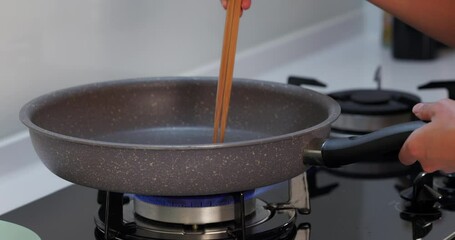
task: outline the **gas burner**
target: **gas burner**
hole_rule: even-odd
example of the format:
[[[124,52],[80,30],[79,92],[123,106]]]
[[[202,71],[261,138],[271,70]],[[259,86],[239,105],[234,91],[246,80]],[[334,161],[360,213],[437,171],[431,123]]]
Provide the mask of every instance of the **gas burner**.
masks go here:
[[[433,222],[441,218],[441,212],[439,211],[435,211],[434,213],[427,215],[415,214],[411,214],[404,212],[400,213],[400,217],[404,220],[411,222],[412,226],[412,231],[413,239],[417,240],[418,239],[422,239],[429,234],[433,227]]]
[[[412,110],[413,106],[420,102],[420,98],[415,95],[399,91],[381,89],[381,68],[378,67],[373,78],[377,84],[377,89],[353,89],[330,93],[328,95],[338,102],[341,108],[341,113],[338,119],[332,124],[331,137],[340,138],[356,136],[368,133],[396,124],[408,122],[415,119]],[[337,169],[328,169],[327,171],[340,176],[355,178],[369,178],[373,179],[394,177],[407,175],[416,171],[420,173],[421,169],[418,164],[411,167],[402,165],[395,159],[391,157],[390,161],[385,161],[378,162],[373,160],[361,162],[344,166]],[[308,85],[312,86],[325,87],[326,84],[312,78],[292,76],[288,78],[288,84],[297,85]]]
[[[434,185],[438,192],[442,194],[443,196],[440,202],[443,209],[452,210],[450,211],[455,211],[455,174],[453,173],[451,174],[442,174],[439,176],[435,177],[434,181]]]
[[[440,206],[439,202],[442,198],[442,195],[440,193],[433,189],[433,178],[432,174],[421,173],[415,179],[412,187],[406,189],[401,192],[400,195],[403,199],[407,201],[404,209],[402,209],[401,217],[406,220],[422,219],[428,222],[433,222],[441,217]]]
[[[182,239],[186,240],[201,239],[232,239],[235,234],[236,225],[234,221],[223,222],[207,224],[186,224],[168,223],[156,221],[134,214],[134,208],[131,202],[123,206],[123,220],[129,228],[135,231],[128,231],[128,227],[123,233],[118,232],[115,239],[161,239],[178,240]],[[266,209],[267,204],[263,201],[259,199],[254,199],[255,205],[255,209],[254,213],[248,216],[245,223],[248,239],[267,239],[265,236],[271,236],[269,239],[287,239],[281,236],[289,237],[295,233],[295,224],[296,212],[293,210],[283,210],[273,211]],[[97,217],[96,222],[99,239],[104,239],[104,231],[105,225],[103,221]]]
[[[341,109],[341,113],[338,119],[332,125],[332,132],[335,137],[340,137],[356,135],[368,133],[393,125],[410,121],[415,119],[412,110],[413,106],[422,100],[417,96],[406,92],[391,90],[385,90],[381,88],[381,67],[377,67],[374,77],[374,81],[377,82],[377,89],[350,89],[327,94],[339,103]],[[313,78],[291,76],[288,79],[288,84],[300,86],[300,85],[306,85],[324,87],[327,85]]]
[[[412,113],[412,107],[420,101],[417,96],[403,92],[389,90],[373,89],[359,89],[337,92],[328,94],[340,104],[341,108],[341,112],[340,116],[332,125],[331,137],[349,137],[369,133],[392,125],[411,121],[415,117]],[[344,166],[338,169],[331,170],[331,172],[344,176],[358,178],[387,178],[405,175],[415,170],[420,171],[420,166],[416,165],[412,167],[408,167],[401,164],[392,157],[389,161],[384,161],[378,162],[373,160]]]
[[[308,187],[306,183],[306,173],[299,176],[289,180],[289,201],[285,203],[267,203],[257,197],[258,192],[263,192],[265,188],[259,190],[242,193],[237,193],[222,195],[186,197],[158,197],[127,195],[119,193],[106,192],[99,195],[98,201],[101,205],[99,212],[95,219],[96,226],[95,235],[97,240],[158,240],[162,239],[171,240],[221,240],[228,239],[243,240],[247,239],[252,240],[290,240],[297,236],[309,236],[309,227],[295,227],[297,211],[301,213],[309,213],[309,206]]]
[[[431,231],[433,222],[440,219],[442,215],[439,202],[441,201],[442,195],[433,189],[433,174],[420,173],[415,179],[412,187],[404,190],[400,193],[401,197],[407,201],[404,205],[404,208],[400,214],[401,218],[412,223],[413,231],[413,239],[420,239],[426,236]]]
[[[336,133],[341,134],[355,135],[368,133],[396,124],[407,122],[413,120],[412,107],[420,101],[418,97],[408,93],[390,90],[368,89],[358,89],[354,90],[347,90],[328,94],[339,103],[341,107],[341,113],[339,117],[332,126]]]
[[[205,196],[183,197],[162,197],[135,195],[134,202],[134,207],[135,213],[147,219],[163,222],[190,225],[210,224],[235,220],[235,210],[234,197],[230,194],[226,194],[222,195]],[[258,194],[253,191],[245,192],[245,215],[248,216],[254,213],[257,208],[255,196]]]
[[[437,80],[429,82],[425,84],[419,86],[418,89],[439,89],[443,88],[447,90],[448,92],[448,97],[451,99],[455,99],[455,80],[451,79],[453,80]]]

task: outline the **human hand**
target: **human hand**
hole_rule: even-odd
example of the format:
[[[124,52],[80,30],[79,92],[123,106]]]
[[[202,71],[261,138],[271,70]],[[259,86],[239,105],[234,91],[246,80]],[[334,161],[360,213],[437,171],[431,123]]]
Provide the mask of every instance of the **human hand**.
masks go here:
[[[416,116],[422,120],[431,122],[413,132],[405,142],[399,154],[400,161],[407,166],[419,160],[422,167],[425,172],[433,172],[439,170],[448,173],[455,172],[455,101],[448,99],[444,99],[434,103],[420,103],[414,106],[413,111]]]
[[[251,4],[251,0],[242,0],[242,5],[241,3],[242,10],[246,10],[250,8]],[[227,8],[227,4],[228,0],[221,0],[222,5],[225,9]]]

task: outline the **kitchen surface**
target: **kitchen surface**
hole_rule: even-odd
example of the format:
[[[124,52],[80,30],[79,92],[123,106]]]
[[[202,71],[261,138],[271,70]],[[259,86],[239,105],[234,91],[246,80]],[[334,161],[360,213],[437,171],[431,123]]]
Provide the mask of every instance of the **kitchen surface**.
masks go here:
[[[0,138],[0,204],[0,219],[27,227],[39,235],[41,239],[155,239],[280,239],[284,240],[355,239],[455,239],[455,176],[441,173],[429,174],[422,173],[418,165],[407,167],[402,166],[392,159],[383,164],[372,162],[333,169],[321,167],[312,167],[303,174],[281,183],[241,193],[191,197],[180,199],[135,195],[128,193],[109,193],[73,184],[56,176],[47,169],[35,153],[28,132],[22,128]],[[438,48],[436,58],[429,60],[409,60],[397,59],[392,56],[391,47],[382,44],[382,13],[369,4],[362,4],[358,9],[342,11],[323,21],[317,21],[298,30],[292,29],[287,33],[267,41],[256,43],[251,37],[248,43],[241,43],[242,31],[238,37],[241,45],[238,51],[234,77],[256,79],[287,84],[290,76],[298,77],[302,87],[333,96],[338,92],[350,90],[375,90],[380,88],[400,95],[389,102],[405,106],[405,113],[409,115],[411,106],[420,100],[426,102],[448,97],[450,93],[444,88],[418,88],[430,82],[446,82],[455,81],[455,50],[445,47]],[[217,76],[220,62],[209,56],[201,56],[206,59],[195,64],[166,69],[163,73],[181,76]],[[150,72],[136,67],[135,71],[111,72],[107,71],[101,75],[103,80],[143,77]],[[205,220],[201,223],[196,221],[197,217],[214,216],[219,213],[204,213],[211,208],[228,215],[227,220]],[[331,136],[361,135],[367,132],[339,128],[332,128]],[[38,90],[44,93],[64,84],[57,84]],[[327,86],[315,86],[313,79]],[[92,83],[98,74],[90,74]],[[112,232],[108,235],[104,230],[110,227]],[[65,74],[64,68],[59,68],[59,74]],[[146,210],[138,210],[137,205],[144,206]],[[78,85],[72,79],[68,85]],[[9,115],[7,126],[18,127],[10,124]],[[197,205],[196,210],[187,210]],[[378,102],[383,103],[382,94]],[[182,220],[193,217],[192,221]],[[160,211],[166,214],[159,216]]]

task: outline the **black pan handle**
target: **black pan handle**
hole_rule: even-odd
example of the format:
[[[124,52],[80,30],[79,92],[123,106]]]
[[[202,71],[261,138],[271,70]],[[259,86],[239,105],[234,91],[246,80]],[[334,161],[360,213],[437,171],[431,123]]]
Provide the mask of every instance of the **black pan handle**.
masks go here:
[[[365,161],[380,161],[396,159],[398,162],[398,154],[405,141],[413,131],[425,125],[425,123],[421,121],[414,121],[412,122],[394,125],[365,135],[355,137],[330,139],[326,140],[322,146],[321,151],[322,160],[321,164],[332,168],[353,163]]]

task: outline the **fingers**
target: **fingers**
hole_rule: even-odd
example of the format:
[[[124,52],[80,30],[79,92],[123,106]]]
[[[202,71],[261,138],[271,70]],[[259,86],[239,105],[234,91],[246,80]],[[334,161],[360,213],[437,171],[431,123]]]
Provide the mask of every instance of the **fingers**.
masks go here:
[[[406,141],[403,145],[399,154],[399,158],[402,164],[407,165],[411,165],[418,161],[419,161],[424,171],[430,173],[435,171],[438,169],[436,163],[435,165],[434,159],[428,159],[427,154],[426,146],[423,138],[428,130],[423,127],[413,132]]]
[[[246,10],[250,8],[251,6],[251,0],[242,0],[242,5],[241,3],[242,10]],[[227,9],[228,0],[221,0],[221,3],[224,8]]]
[[[401,149],[399,154],[399,158],[402,164],[407,165],[411,165],[418,161],[419,161],[422,167],[425,172],[434,172],[439,168],[436,160],[440,157],[433,153],[429,153],[430,150],[427,148],[434,148],[432,145],[435,139],[429,138],[429,134],[431,134],[434,130],[434,123],[429,123],[424,126],[414,131],[408,138],[403,145]]]
[[[227,9],[227,0],[221,0],[221,3],[224,9]]]
[[[413,113],[419,118],[422,120],[426,121],[435,120],[436,117],[440,118],[441,117],[455,116],[455,103],[453,100],[449,99],[443,99],[439,101],[432,103],[420,103],[415,105],[413,109]]]
[[[398,156],[401,162],[405,165],[409,165],[413,164],[418,160],[424,171],[430,173],[442,168],[439,159],[441,159],[440,154],[442,152],[437,149],[439,146],[444,147],[439,141],[437,136],[439,131],[437,123],[431,122],[427,124],[411,133],[401,148],[400,152]]]
[[[418,137],[418,130],[416,130],[410,135],[403,145],[399,153],[399,158],[402,164],[406,165],[410,165],[414,164],[417,160],[419,154],[418,152],[419,150],[417,146],[416,147],[414,143]]]
[[[435,114],[435,108],[434,103],[419,103],[414,106],[412,110],[415,115],[420,119],[426,121],[430,121],[431,119]]]
[[[242,1],[242,5],[241,5],[243,10],[246,10],[250,8],[251,6],[251,0],[244,0]]]

